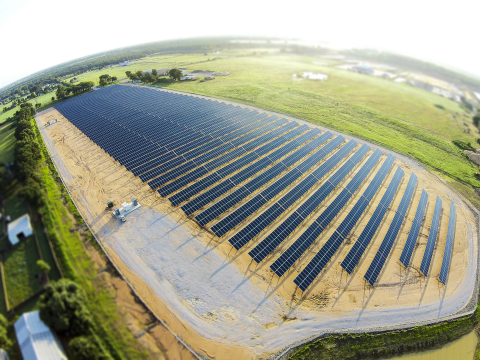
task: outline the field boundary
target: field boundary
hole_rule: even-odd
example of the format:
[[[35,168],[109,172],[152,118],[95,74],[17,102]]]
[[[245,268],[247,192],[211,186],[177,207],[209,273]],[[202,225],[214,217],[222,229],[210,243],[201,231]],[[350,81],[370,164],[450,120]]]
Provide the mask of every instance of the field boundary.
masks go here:
[[[202,360],[207,359],[196,352],[180,337],[171,330],[163,320],[158,317],[155,313],[144,301],[132,285],[115,264],[101,242],[93,231],[81,212],[80,211],[65,182],[61,173],[62,172],[58,172],[59,177],[72,202],[82,218],[87,227],[91,233],[96,242],[100,247],[110,263],[123,280],[125,281],[130,289],[135,295],[146,309],[170,332],[185,348],[189,350],[191,354],[195,356],[197,359]],[[46,150],[50,159],[57,169],[57,165],[43,139],[43,136],[41,136]],[[37,121],[37,116],[44,112],[42,111],[34,115],[38,127],[40,125]]]

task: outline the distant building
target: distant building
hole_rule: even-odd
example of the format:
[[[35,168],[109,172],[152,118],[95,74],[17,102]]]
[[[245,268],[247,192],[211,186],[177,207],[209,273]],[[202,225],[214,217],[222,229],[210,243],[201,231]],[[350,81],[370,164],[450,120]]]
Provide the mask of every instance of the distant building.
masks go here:
[[[7,224],[8,236],[9,240],[12,245],[16,245],[20,240],[21,238],[25,238],[33,234],[29,216],[30,215],[26,214],[22,216],[11,222]]]
[[[117,65],[120,67],[127,66],[135,64],[134,63],[127,60],[128,61],[121,62]]]
[[[359,64],[353,66],[352,69],[360,73],[367,74],[371,75],[374,74],[374,71],[372,67],[368,65]]]
[[[207,80],[212,80],[216,78],[213,76],[205,76],[204,79]]]
[[[192,81],[197,79],[196,76],[188,75],[187,76],[181,77],[180,80],[183,81]]]
[[[33,360],[67,360],[67,357],[56,335],[50,329],[40,318],[39,311],[33,311],[35,312],[24,313],[17,321],[14,325],[15,332],[22,355],[24,359]]]

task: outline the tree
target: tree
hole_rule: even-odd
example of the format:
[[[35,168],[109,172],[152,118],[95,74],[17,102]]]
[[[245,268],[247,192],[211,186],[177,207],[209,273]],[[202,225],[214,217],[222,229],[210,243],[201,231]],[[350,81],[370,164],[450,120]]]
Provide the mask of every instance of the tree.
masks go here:
[[[103,87],[107,85],[108,83],[106,79],[102,78],[101,77],[99,84],[102,88]]]
[[[67,279],[62,279],[56,282],[51,282],[47,285],[44,293],[40,299],[40,318],[48,325],[61,334],[69,333],[74,336],[87,334],[93,325],[92,317],[86,305],[86,301],[84,293],[77,283]]]
[[[150,73],[146,72],[143,76],[142,81],[145,83],[151,83],[157,80],[157,78]]]
[[[169,72],[170,79],[171,78],[175,80],[180,80],[183,75],[182,71],[176,68],[172,68]]]
[[[111,82],[117,81],[118,78],[116,76],[112,76],[111,78]]]
[[[136,72],[136,75],[139,80],[142,80],[143,78],[144,73],[143,72],[139,70],[139,71]]]
[[[66,92],[65,88],[61,86],[58,86],[56,92],[56,97],[61,100],[65,98],[67,93]]]
[[[17,124],[14,135],[17,140],[20,140],[20,134],[25,130],[29,130],[33,132],[32,126],[29,120],[20,120]]]
[[[55,97],[52,97],[51,100],[52,102],[55,101]]]
[[[49,264],[42,260],[38,260],[36,264],[37,264],[37,266],[42,273],[42,274],[46,275],[50,272],[51,268]]]
[[[39,183],[35,181],[32,177],[26,177],[24,186],[20,189],[18,193],[21,198],[29,203],[36,208],[38,208],[44,204],[44,198]],[[49,265],[41,260],[37,261],[37,265],[44,274],[44,271],[40,267],[39,262],[42,261],[48,268],[47,274],[50,269]]]
[[[156,69],[152,69],[152,75],[156,77],[158,76],[158,73]]]
[[[74,83],[74,79],[72,79],[74,78],[70,79],[69,83],[70,81],[70,84],[72,84]]]
[[[126,71],[125,73],[128,78],[130,78],[130,77],[132,73],[131,71]]]

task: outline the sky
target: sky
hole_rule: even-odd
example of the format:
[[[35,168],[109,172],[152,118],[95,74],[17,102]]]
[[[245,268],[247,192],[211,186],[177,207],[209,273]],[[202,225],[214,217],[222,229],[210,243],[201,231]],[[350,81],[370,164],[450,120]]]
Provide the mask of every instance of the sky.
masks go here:
[[[116,1],[104,0],[65,1],[61,0],[0,0],[0,88],[37,71],[80,57],[116,48],[160,40],[206,36],[230,35],[237,36],[270,36],[296,38],[329,46],[354,47],[369,47],[398,53],[441,64],[480,76],[480,54],[478,36],[478,20],[480,12],[480,0],[437,1],[424,0],[386,1],[321,1],[244,0],[235,2],[210,0],[198,1],[166,2],[155,0]]]

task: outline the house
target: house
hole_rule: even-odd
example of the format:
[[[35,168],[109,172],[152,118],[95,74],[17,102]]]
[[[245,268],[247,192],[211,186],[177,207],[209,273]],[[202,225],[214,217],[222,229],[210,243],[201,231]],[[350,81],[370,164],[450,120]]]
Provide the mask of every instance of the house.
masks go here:
[[[121,62],[117,65],[120,67],[127,66],[135,64],[134,63],[127,60],[128,61]]]
[[[22,355],[24,359],[33,360],[67,360],[67,357],[56,335],[50,329],[40,318],[39,311],[36,311],[23,314],[14,325],[15,332]]]
[[[25,238],[33,234],[30,219],[28,214],[24,215],[9,223],[8,223],[7,227],[8,237],[11,244],[15,245],[19,242],[21,238]]]

